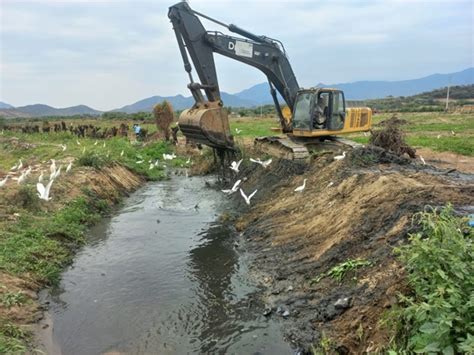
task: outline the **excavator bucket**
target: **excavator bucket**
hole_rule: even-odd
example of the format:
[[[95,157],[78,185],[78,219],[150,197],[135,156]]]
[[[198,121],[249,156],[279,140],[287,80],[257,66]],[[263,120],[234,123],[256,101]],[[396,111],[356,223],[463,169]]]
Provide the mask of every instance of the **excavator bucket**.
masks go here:
[[[215,148],[222,149],[228,149],[233,150],[235,149],[232,135],[231,136],[227,111],[220,106],[216,107],[204,107],[202,106],[195,107],[183,111],[180,116],[178,122],[179,128],[187,139],[199,143]]]

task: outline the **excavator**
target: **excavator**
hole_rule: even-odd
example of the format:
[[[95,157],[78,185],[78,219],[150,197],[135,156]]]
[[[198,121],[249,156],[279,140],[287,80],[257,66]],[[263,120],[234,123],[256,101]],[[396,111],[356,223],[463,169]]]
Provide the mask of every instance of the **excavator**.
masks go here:
[[[280,41],[266,36],[254,34],[233,24],[227,24],[191,9],[188,3],[183,1],[174,5],[169,8],[168,16],[171,21],[185,69],[190,81],[188,87],[195,101],[194,106],[182,112],[178,121],[178,126],[187,139],[223,151],[236,149],[229,123],[228,113],[221,98],[214,59],[214,52],[256,68],[266,75],[281,128],[278,130],[285,135],[257,138],[256,143],[261,146],[269,146],[268,151],[289,159],[303,159],[309,156],[309,149],[312,145],[328,142],[338,145],[352,145],[356,143],[337,136],[341,134],[366,131],[371,129],[372,113],[371,108],[347,108],[343,91],[331,88],[300,88],[290,63],[284,46]],[[243,37],[236,37],[217,31],[209,31],[204,28],[201,17]],[[190,57],[200,82],[194,82]],[[287,106],[280,106],[277,91]]]

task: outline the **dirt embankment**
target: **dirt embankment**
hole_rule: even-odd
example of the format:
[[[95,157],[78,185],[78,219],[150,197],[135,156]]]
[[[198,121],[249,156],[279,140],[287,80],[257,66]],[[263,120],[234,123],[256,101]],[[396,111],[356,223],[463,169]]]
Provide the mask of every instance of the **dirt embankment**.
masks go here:
[[[248,193],[258,188],[254,203],[237,222],[243,244],[255,256],[252,273],[265,288],[264,303],[273,309],[269,317],[281,317],[281,312],[288,311],[285,321],[285,337],[303,350],[322,345],[342,353],[356,353],[380,351],[388,344],[390,335],[380,322],[385,312],[397,302],[397,293],[407,291],[402,268],[393,254],[393,248],[407,240],[408,233],[416,228],[411,222],[411,217],[427,205],[440,206],[451,202],[458,210],[474,206],[474,175],[451,172],[419,164],[403,158],[397,158],[379,149],[362,148],[352,151],[344,160],[334,161],[332,153],[317,157],[309,164],[275,160],[268,169],[254,166],[246,168],[238,175],[247,178],[242,187]],[[346,261],[360,258],[370,264],[347,272],[341,281],[323,276],[317,283],[313,280]],[[294,192],[295,188],[303,184],[303,179],[308,179],[303,193]],[[246,208],[239,196],[235,197]]]
[[[93,193],[99,198],[106,201],[111,205],[115,204],[124,196],[141,186],[146,180],[118,164],[113,166],[103,168],[99,170],[83,167],[74,169],[73,173],[60,176],[54,184],[52,190],[52,200],[47,202],[42,201],[39,205],[40,210],[52,213],[61,209],[77,197],[84,195],[84,187]],[[0,303],[0,326],[6,321],[22,327],[30,325],[39,319],[42,314],[37,298],[36,292],[45,286],[32,275],[24,274],[15,277],[3,270],[0,273],[0,299],[5,301]],[[11,213],[10,206],[15,206],[20,203],[19,188],[18,184],[11,184],[0,191],[0,223],[4,225],[15,222],[20,218],[22,213]],[[22,302],[4,302],[15,295],[22,295]],[[45,260],[38,260],[39,264]],[[42,168],[38,166],[36,170]]]

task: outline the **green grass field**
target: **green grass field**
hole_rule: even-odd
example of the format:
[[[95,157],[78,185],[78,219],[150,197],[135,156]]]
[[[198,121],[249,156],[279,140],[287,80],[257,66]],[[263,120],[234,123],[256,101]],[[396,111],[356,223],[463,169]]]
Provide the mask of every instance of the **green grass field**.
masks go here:
[[[474,156],[474,114],[446,113],[400,113],[396,117],[406,120],[407,124],[402,126],[402,130],[406,133],[408,143],[415,147],[429,148],[433,150],[442,152],[447,151],[469,156]],[[233,118],[230,122],[232,133],[237,137],[255,137],[276,134],[270,130],[273,127],[279,127],[278,119],[266,117],[262,118],[254,117],[247,117],[245,118]],[[377,129],[378,123],[391,117],[394,114],[388,113],[374,115],[373,120],[373,128]],[[348,137],[361,143],[367,143],[369,138],[361,133],[348,135]],[[240,134],[236,133],[235,128],[242,130]]]

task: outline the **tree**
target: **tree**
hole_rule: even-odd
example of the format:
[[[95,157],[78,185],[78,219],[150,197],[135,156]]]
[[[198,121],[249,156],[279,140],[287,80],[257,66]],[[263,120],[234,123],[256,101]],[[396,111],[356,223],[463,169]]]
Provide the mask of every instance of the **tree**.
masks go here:
[[[166,141],[169,141],[170,137],[170,126],[174,119],[174,112],[172,106],[169,102],[165,100],[160,104],[156,104],[153,109],[153,114],[156,122],[157,128],[163,132],[165,137]]]

